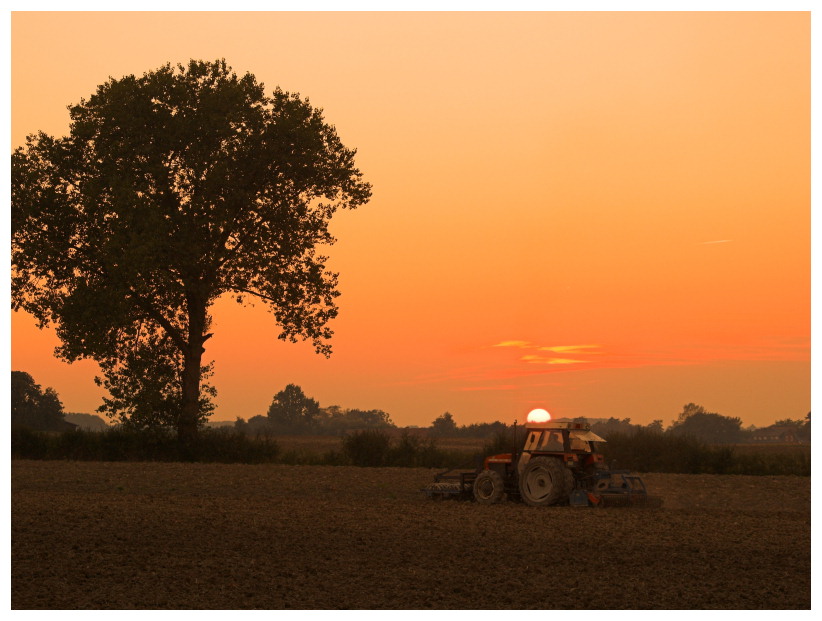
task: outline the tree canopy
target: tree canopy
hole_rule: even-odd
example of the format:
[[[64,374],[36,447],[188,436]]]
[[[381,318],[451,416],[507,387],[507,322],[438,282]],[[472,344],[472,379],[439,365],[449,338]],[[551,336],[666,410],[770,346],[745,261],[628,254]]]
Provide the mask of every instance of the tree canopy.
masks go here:
[[[193,438],[208,411],[208,391],[201,390],[201,379],[210,367],[202,363],[205,342],[212,336],[210,307],[219,296],[230,295],[239,302],[262,301],[273,314],[283,340],[309,339],[319,354],[330,355],[330,321],[337,313],[337,275],[329,270],[319,248],[335,243],[327,224],[337,209],[352,209],[369,201],[371,190],[354,164],[355,151],[343,146],[335,130],[307,100],[276,88],[270,98],[251,73],[238,77],[224,62],[190,61],[187,66],[166,65],[143,75],[107,80],[93,95],[70,108],[71,127],[69,136],[32,135],[12,154],[12,307],[30,312],[42,326],[53,322],[62,343],[55,353],[68,362],[89,357],[101,364],[103,386],[113,395],[102,408],[141,420],[175,425],[181,438]]]
[[[301,388],[294,384],[290,384],[274,396],[267,413],[268,420],[275,426],[280,428],[305,429],[313,427],[319,414],[320,408],[317,401],[306,396]]]
[[[30,374],[22,371],[12,371],[10,387],[11,397],[11,410],[10,415],[12,427],[24,427],[40,431],[64,431],[74,427],[66,423],[62,404],[56,391],[49,387],[44,390],[38,385]]]
[[[431,427],[431,431],[434,435],[447,436],[454,435],[457,431],[457,426],[450,412],[445,412],[433,421]]]
[[[685,404],[677,420],[673,422],[668,432],[675,435],[688,435],[709,443],[732,443],[739,440],[741,436],[741,419],[737,417],[730,417],[706,411],[704,407],[693,403]]]

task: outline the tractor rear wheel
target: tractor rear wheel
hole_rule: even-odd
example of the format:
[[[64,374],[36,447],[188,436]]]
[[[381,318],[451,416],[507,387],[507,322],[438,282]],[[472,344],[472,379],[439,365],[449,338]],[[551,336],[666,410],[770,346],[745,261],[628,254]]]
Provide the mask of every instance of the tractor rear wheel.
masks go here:
[[[530,460],[524,469],[520,477],[519,484],[520,495],[525,502],[532,506],[549,506],[567,498],[569,493],[567,476],[565,472],[566,468],[559,459],[551,457],[537,457]]]
[[[484,504],[488,505],[500,502],[504,499],[504,482],[502,477],[498,472],[486,469],[477,475],[473,487],[473,494],[476,501],[480,504]]]

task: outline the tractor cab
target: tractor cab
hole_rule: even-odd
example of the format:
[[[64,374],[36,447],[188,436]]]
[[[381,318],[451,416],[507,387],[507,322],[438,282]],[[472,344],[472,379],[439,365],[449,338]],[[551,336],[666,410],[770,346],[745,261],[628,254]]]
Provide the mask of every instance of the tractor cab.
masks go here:
[[[525,452],[553,452],[596,453],[596,442],[606,442],[603,438],[590,431],[590,426],[586,423],[552,422],[544,423],[527,423],[526,428],[527,433],[523,450]]]
[[[596,443],[606,441],[591,431],[588,423],[562,422],[528,422],[526,426],[526,437],[522,452],[516,463],[520,475],[532,457],[541,456],[559,457],[564,462],[565,466],[574,469],[588,469],[600,467],[604,467],[604,457],[596,452]]]

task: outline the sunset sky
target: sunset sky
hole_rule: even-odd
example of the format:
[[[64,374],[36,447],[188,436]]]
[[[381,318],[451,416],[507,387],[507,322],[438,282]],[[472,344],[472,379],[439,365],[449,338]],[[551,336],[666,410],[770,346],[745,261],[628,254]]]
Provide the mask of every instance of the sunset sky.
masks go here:
[[[309,343],[283,344],[273,318],[263,307],[245,308],[221,299],[214,308],[214,338],[207,342],[206,359],[215,361],[216,421],[264,414],[274,394],[292,382],[325,406],[386,410],[398,425],[426,425],[447,410],[458,423],[523,420],[530,409],[542,406],[555,416],[630,417],[634,423],[671,422],[688,401],[762,427],[781,417],[800,418],[810,411],[810,13],[40,13],[12,14],[11,148],[39,129],[59,137],[69,132],[67,105],[80,102],[108,78],[153,70],[167,62],[223,58],[239,73],[252,72],[270,93],[276,86],[311,98],[350,148],[374,193],[368,206],[336,215],[331,228],[340,241],[328,251],[342,290],[331,359],[316,355]],[[11,366],[56,389],[68,412],[92,412],[102,402],[92,361],[69,365],[52,357],[57,338],[23,313],[11,313]]]

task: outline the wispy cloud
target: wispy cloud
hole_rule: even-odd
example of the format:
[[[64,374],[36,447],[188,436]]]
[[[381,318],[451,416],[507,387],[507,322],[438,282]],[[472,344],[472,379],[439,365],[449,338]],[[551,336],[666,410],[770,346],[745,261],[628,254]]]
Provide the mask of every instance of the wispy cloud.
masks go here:
[[[724,239],[726,240],[720,240],[706,241],[698,243],[697,245],[703,245],[720,244],[733,242],[735,240]]]
[[[535,347],[526,341],[514,340],[509,341],[504,341],[491,346],[494,347],[503,347],[522,348],[526,348],[524,349]]]
[[[589,361],[564,358],[559,358],[536,355],[527,355],[520,358],[523,361],[532,364],[572,364],[585,363]]]
[[[555,353],[582,354],[591,354],[593,353],[598,354],[602,352],[599,352],[588,351],[588,350],[601,348],[599,345],[568,345],[566,346],[550,346],[538,347],[539,351],[547,351]]]
[[[491,347],[527,349],[556,353],[587,354],[600,352],[592,352],[586,350],[596,349],[600,347],[599,345],[558,345],[546,346],[534,344],[528,341],[516,340],[499,342]]]

